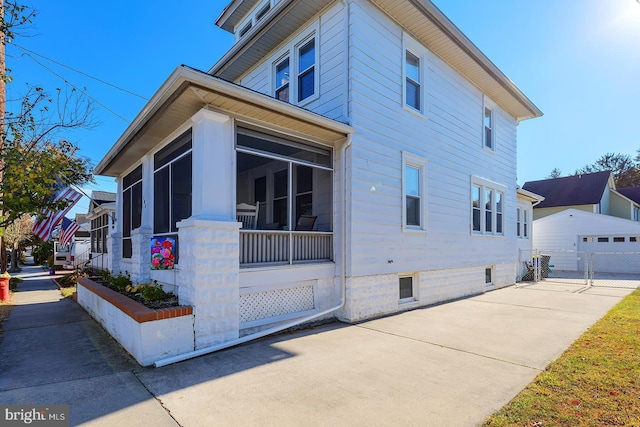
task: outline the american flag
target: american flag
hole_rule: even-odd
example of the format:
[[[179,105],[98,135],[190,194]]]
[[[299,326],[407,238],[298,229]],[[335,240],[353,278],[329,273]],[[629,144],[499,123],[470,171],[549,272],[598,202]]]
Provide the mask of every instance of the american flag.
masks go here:
[[[59,240],[60,245],[64,246],[68,244],[71,240],[75,234],[80,228],[80,227],[76,222],[69,219],[63,216],[61,227],[60,235],[58,240]]]
[[[53,202],[57,202],[65,199],[70,202],[66,208],[61,211],[56,212],[51,210],[46,210],[43,214],[43,219],[42,219],[34,224],[33,229],[34,234],[43,240],[48,241],[54,228],[61,220],[68,211],[79,201],[82,196],[82,194],[75,190],[69,187],[67,187],[60,190],[56,195]]]

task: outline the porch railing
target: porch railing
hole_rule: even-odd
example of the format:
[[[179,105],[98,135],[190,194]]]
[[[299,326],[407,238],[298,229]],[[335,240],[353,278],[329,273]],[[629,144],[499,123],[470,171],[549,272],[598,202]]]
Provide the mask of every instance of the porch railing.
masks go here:
[[[240,230],[240,265],[244,267],[268,264],[291,264],[301,262],[333,260],[333,232],[270,231],[258,230]]]

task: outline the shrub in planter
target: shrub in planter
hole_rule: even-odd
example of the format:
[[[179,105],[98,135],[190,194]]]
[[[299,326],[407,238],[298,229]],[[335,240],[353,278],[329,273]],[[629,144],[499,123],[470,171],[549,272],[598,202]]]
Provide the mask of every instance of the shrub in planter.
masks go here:
[[[127,287],[132,285],[132,281],[128,272],[125,272],[125,276],[121,273],[116,276],[110,277],[109,283],[116,289],[120,291],[124,291]]]

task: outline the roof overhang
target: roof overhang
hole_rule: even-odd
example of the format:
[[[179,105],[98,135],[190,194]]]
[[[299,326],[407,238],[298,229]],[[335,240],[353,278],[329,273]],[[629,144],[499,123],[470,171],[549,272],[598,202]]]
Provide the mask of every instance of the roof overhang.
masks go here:
[[[521,199],[524,199],[530,202],[534,203],[538,203],[544,201],[545,197],[540,195],[523,189],[519,187],[517,189],[517,197]]]
[[[524,94],[484,53],[429,0],[369,0],[403,26],[417,39],[464,76],[505,110],[519,121],[542,116],[541,110],[530,100]],[[263,60],[265,55],[276,48],[298,29],[331,3],[327,1],[311,0],[280,0],[269,13],[270,17],[260,22],[240,40],[210,69],[210,73],[230,81],[235,81],[254,65]],[[224,11],[215,23],[228,31],[233,31],[233,27],[254,6],[254,2],[245,2],[234,0]]]
[[[197,112],[204,108],[224,114],[244,122],[265,127],[324,144],[336,145],[345,140],[348,134],[354,133],[352,127],[312,112],[247,89],[182,65],[176,69],[151,99],[96,167],[94,171],[95,175],[120,176]]]
[[[233,33],[235,27],[241,20],[260,0],[246,1],[248,0],[232,0],[225,8],[215,22],[215,25],[229,32]]]
[[[370,0],[393,18],[402,24],[411,34],[475,85],[485,94],[519,121],[542,116],[542,112],[520,90],[472,41],[429,0]]]
[[[229,51],[210,69],[209,73],[230,81],[235,81],[254,65],[263,61],[266,54],[273,50],[320,12],[332,2],[317,0],[279,0],[263,19],[259,22],[245,35],[233,45]],[[215,24],[228,31],[232,31],[239,21],[257,2],[244,2],[236,0],[227,7]],[[232,14],[231,9],[238,10],[243,6],[242,13]],[[232,16],[237,17],[232,20]]]

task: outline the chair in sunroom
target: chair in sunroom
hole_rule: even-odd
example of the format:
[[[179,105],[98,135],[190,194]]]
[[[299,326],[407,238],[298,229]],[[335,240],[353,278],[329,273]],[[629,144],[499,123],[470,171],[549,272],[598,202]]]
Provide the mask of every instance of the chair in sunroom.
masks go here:
[[[259,204],[252,205],[245,203],[241,203],[236,206],[236,213],[237,221],[242,223],[242,229],[248,229],[253,230],[257,229],[258,216],[259,208]]]

